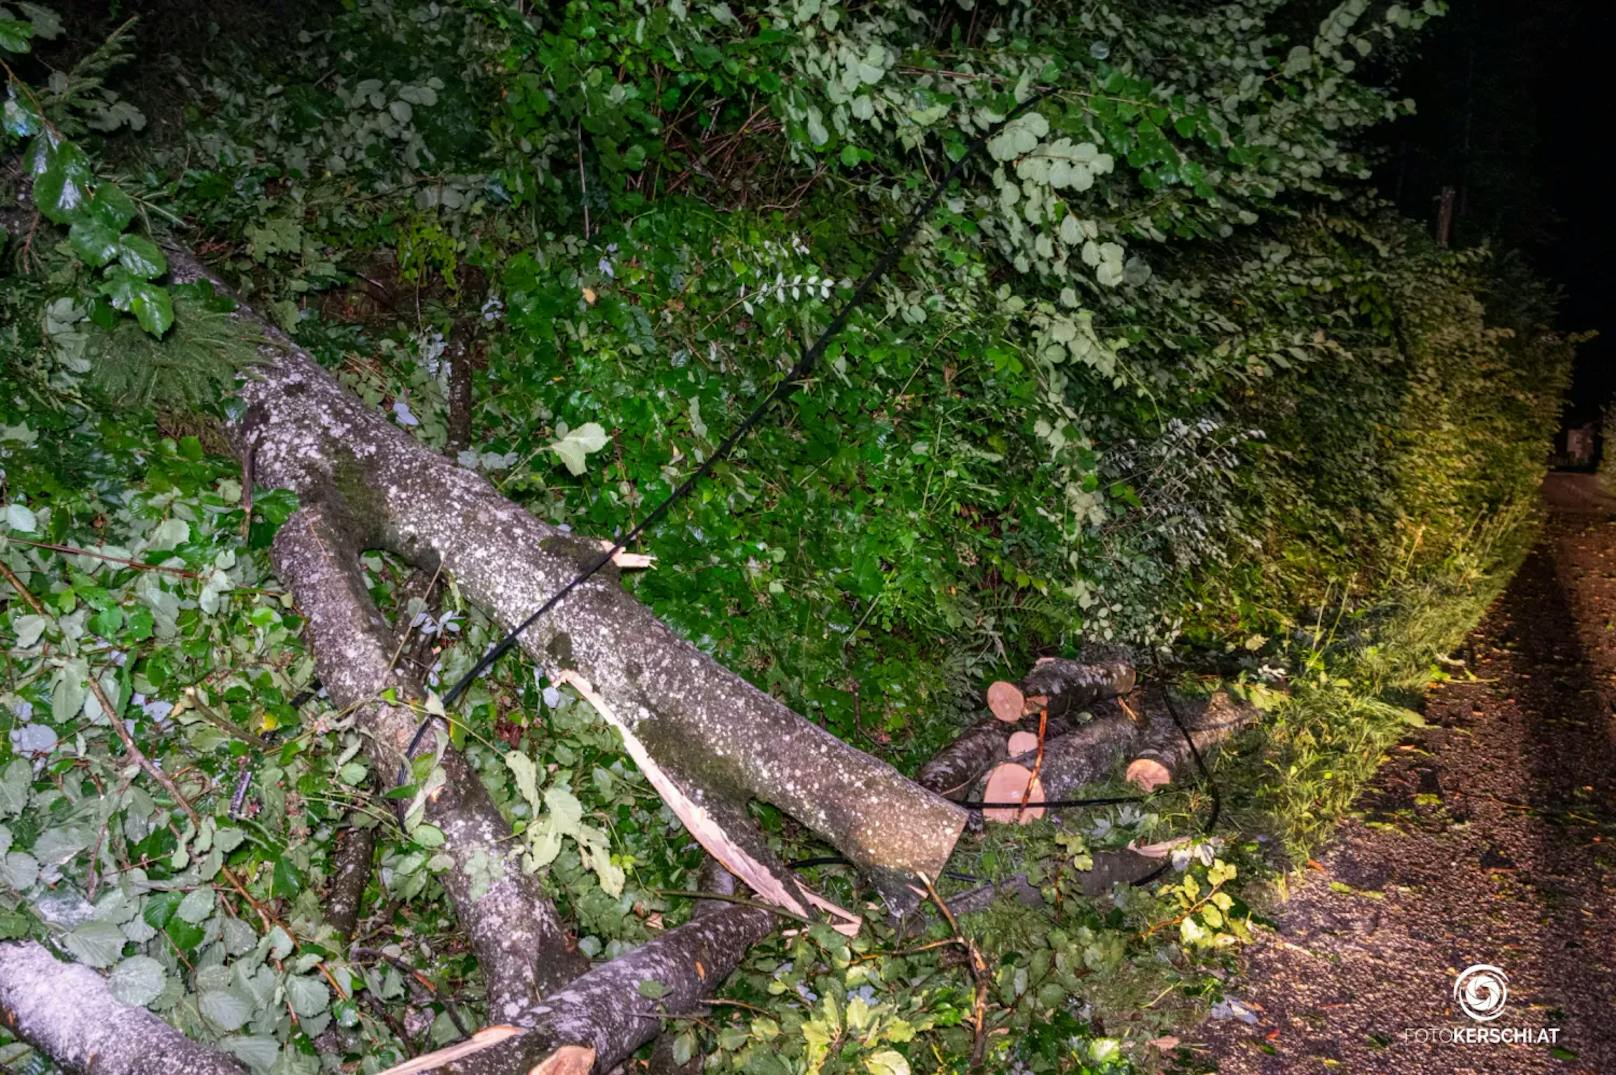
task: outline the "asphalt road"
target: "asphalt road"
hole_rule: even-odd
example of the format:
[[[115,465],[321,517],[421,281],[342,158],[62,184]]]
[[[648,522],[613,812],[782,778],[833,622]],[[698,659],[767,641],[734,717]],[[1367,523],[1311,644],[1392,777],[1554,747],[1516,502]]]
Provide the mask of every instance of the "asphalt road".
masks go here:
[[[1469,671],[1428,692],[1427,725],[1398,744],[1350,817],[1272,915],[1279,925],[1250,948],[1231,991],[1248,1009],[1243,1018],[1212,1019],[1202,1027],[1203,1055],[1225,1073],[1366,1072],[1616,1075],[1616,574],[1616,501],[1603,493],[1591,475],[1555,474],[1544,485],[1550,517],[1541,542],[1464,647]],[[1505,975],[1508,996],[1495,1018],[1480,1022],[1463,1012],[1452,990],[1460,973],[1476,964],[1493,965]],[[1510,1044],[1450,1040],[1475,1028],[1538,1032],[1557,1027],[1557,1041]],[[1480,1006],[1493,999],[1479,971],[1471,998]]]

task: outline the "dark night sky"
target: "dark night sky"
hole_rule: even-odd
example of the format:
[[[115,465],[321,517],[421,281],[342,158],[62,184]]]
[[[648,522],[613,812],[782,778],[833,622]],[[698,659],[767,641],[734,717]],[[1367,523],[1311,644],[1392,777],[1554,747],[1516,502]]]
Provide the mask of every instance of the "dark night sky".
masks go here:
[[[1566,415],[1567,424],[1590,420],[1616,392],[1616,322],[1608,300],[1616,275],[1609,252],[1616,235],[1616,205],[1609,161],[1616,160],[1608,115],[1616,5],[1604,0],[1451,0],[1449,15],[1433,24],[1420,58],[1408,66],[1400,86],[1419,103],[1419,116],[1397,125],[1380,181],[1410,214],[1433,221],[1437,192],[1446,184],[1462,192],[1454,240],[1461,245],[1490,236],[1525,253],[1541,274],[1557,282],[1564,294],[1559,323],[1567,331],[1598,330],[1602,337],[1582,345]]]

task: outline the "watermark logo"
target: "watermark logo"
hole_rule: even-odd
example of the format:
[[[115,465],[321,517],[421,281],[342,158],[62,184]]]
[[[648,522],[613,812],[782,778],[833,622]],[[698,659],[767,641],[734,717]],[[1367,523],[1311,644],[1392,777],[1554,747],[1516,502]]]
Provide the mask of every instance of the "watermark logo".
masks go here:
[[[1466,1016],[1477,1022],[1488,1022],[1502,1015],[1508,996],[1508,977],[1501,968],[1488,964],[1474,964],[1459,973],[1452,988],[1453,999]]]
[[[1412,1027],[1402,1030],[1404,1042],[1420,1044],[1475,1045],[1557,1045],[1560,1028],[1525,1025],[1499,1025],[1492,1023],[1503,1014],[1509,997],[1508,977],[1502,968],[1491,964],[1480,963],[1467,967],[1457,975],[1451,988],[1452,999],[1457,1007],[1473,1023],[1456,1025]]]

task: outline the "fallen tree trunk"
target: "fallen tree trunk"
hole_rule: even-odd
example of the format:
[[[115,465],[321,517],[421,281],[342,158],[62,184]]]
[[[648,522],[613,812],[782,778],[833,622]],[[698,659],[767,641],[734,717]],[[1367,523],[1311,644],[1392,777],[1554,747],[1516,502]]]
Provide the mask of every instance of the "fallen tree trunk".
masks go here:
[[[453,864],[439,876],[476,951],[484,977],[490,1011],[508,1018],[587,969],[587,961],[575,948],[534,877],[521,871],[521,847],[479,778],[457,751],[445,748],[438,760],[446,778],[425,802],[425,819],[445,832],[443,849]],[[336,705],[353,710],[366,733],[367,752],[385,780],[397,772],[419,718],[405,701],[424,697],[420,685],[403,669],[392,666],[393,636],[371,599],[359,565],[359,521],[346,518],[338,507],[311,497],[282,526],[271,549],[278,576],[296,597],[322,682]],[[391,687],[400,701],[383,702],[380,695]]]
[[[245,1068],[223,1052],[196,1043],[144,1008],[127,1005],[115,999],[102,976],[85,966],[58,961],[44,946],[31,941],[0,943],[0,1018],[8,1031],[68,1070],[106,1075],[147,1075],[158,1071],[170,1075],[245,1075]]]
[[[911,883],[918,875],[935,876],[949,856],[965,821],[965,812],[801,717],[685,642],[621,589],[614,571],[602,571],[521,636],[522,648],[556,679],[568,673],[591,686],[604,717],[616,725],[631,753],[703,846],[762,896],[800,915],[813,916],[815,903],[769,852],[744,811],[749,796],[767,801],[801,821],[870,875],[897,910],[918,902]],[[431,452],[347,391],[318,364],[269,324],[253,319],[264,340],[259,363],[241,393],[246,406],[228,432],[259,484],[292,489],[304,506],[277,538],[276,561],[296,572],[299,560],[319,561],[324,583],[355,595],[345,565],[359,549],[384,548],[429,571],[445,570],[463,593],[507,626],[520,622],[599,553],[599,545],[540,522],[501,496],[487,480]],[[359,600],[354,614],[315,648],[348,649],[344,634],[376,630],[374,611]],[[216,280],[182,250],[170,255],[176,280]]]
[[[1208,752],[1256,719],[1257,711],[1248,704],[1238,701],[1225,692],[1219,691],[1205,699],[1179,704],[1180,717],[1185,727],[1181,730],[1168,711],[1155,712],[1125,773],[1127,781],[1148,792],[1168,783],[1179,776],[1194,759],[1183,731],[1187,731],[1196,749],[1205,757]]]
[[[277,573],[297,600],[322,684],[362,731],[377,772],[398,772],[417,723],[421,685],[393,664],[393,636],[370,596],[358,560],[365,549],[387,549],[427,573],[442,570],[503,625],[518,623],[597,555],[600,545],[540,522],[501,497],[486,480],[432,453],[363,403],[274,327],[242,307],[235,316],[262,339],[240,394],[245,405],[226,429],[250,483],[294,491],[301,506],[277,532],[271,553]],[[748,797],[762,798],[798,818],[867,873],[899,911],[917,903],[918,881],[940,873],[964,824],[966,812],[810,723],[687,644],[618,587],[613,571],[582,585],[521,639],[523,647],[557,682],[571,683],[622,733],[627,750],[701,844],[764,898],[808,919],[831,906],[801,887],[771,853],[745,811]],[[533,878],[521,872],[511,831],[467,761],[430,736],[417,750],[435,752],[435,776],[423,801],[425,819],[443,831],[451,866],[440,875],[485,976],[490,1012],[518,1027],[486,1029],[446,1070],[503,1075],[609,1069],[659,1030],[658,1011],[686,1011],[719,984],[749,947],[775,927],[776,913],[757,906],[727,905],[575,979],[583,963]],[[0,948],[0,1011],[12,1032],[76,1070],[114,1073],[170,1070],[179,1075],[239,1075],[229,1057],[196,1045],[146,1011],[117,1004],[93,970],[59,964],[36,944]],[[172,279],[226,288],[184,250],[170,249]],[[656,1005],[637,991],[652,980],[662,987]]]

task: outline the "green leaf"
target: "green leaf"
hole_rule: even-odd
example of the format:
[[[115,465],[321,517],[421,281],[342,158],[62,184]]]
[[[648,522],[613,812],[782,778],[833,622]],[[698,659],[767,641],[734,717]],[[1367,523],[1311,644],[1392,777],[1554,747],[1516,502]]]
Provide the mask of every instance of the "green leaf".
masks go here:
[[[910,1075],[910,1068],[906,1058],[894,1050],[887,1049],[876,1052],[864,1058],[865,1069],[872,1075]]]
[[[584,809],[580,802],[570,790],[562,787],[552,787],[545,792],[544,799],[548,814],[548,819],[560,833],[571,836],[577,836]]]
[[[27,160],[28,168],[34,179],[33,196],[36,206],[46,218],[57,224],[69,224],[83,212],[89,199],[88,189],[94,178],[88,158],[77,146],[47,131],[37,137],[31,145]]]
[[[46,616],[30,614],[14,617],[11,625],[16,637],[16,644],[19,649],[29,648],[37,642],[51,621]],[[4,816],[4,806],[0,803],[0,816]]]
[[[7,817],[20,813],[28,800],[32,776],[31,767],[28,762],[20,758],[13,758],[0,773],[0,818]]]
[[[154,336],[162,336],[173,322],[172,300],[166,288],[133,276],[120,265],[108,271],[102,288],[114,307],[120,311],[134,314],[141,327]]]
[[[233,990],[215,989],[202,992],[198,998],[198,1006],[202,1014],[221,1029],[228,1032],[237,1030],[246,1023],[253,1013],[253,1008],[248,1000]]]
[[[149,956],[137,955],[124,960],[108,975],[107,984],[114,997],[126,1004],[143,1007],[156,999],[163,989],[166,977],[162,964]]]
[[[39,867],[37,860],[28,852],[10,851],[0,863],[0,884],[15,892],[24,892],[33,886],[38,877]]]
[[[171,297],[166,288],[150,286],[136,294],[133,311],[140,326],[151,335],[161,337],[172,324],[174,318]]]
[[[122,237],[119,253],[119,261],[133,276],[148,280],[154,279],[167,271],[166,257],[151,240],[143,236],[132,234]]]
[[[162,892],[151,895],[145,902],[141,915],[148,925],[158,929],[162,928],[170,921],[183,898],[183,894],[176,892]]]
[[[60,16],[56,12],[26,0],[22,0],[15,5],[20,8],[32,25],[35,37],[47,40],[52,40],[61,35],[63,29]]]
[[[269,941],[269,953],[273,959],[283,959],[287,957],[295,946],[291,937],[281,926],[277,925],[272,928],[265,938]]]
[[[666,994],[667,988],[659,981],[652,979],[648,979],[638,983],[637,990],[641,996],[652,999],[660,998]]]
[[[202,927],[186,922],[176,916],[168,920],[164,928],[165,932],[178,948],[184,951],[195,949],[205,937],[205,931]]]
[[[102,267],[119,255],[120,245],[118,232],[90,216],[86,216],[73,224],[69,232],[69,246],[81,260],[93,267]]]
[[[316,978],[291,976],[285,982],[288,1001],[299,1017],[308,1018],[322,1014],[328,1008],[330,1001],[330,992],[327,986]]]
[[[212,914],[217,899],[211,887],[200,887],[187,893],[176,909],[175,914],[179,919],[192,924],[200,924]]]
[[[602,449],[609,441],[602,426],[595,422],[588,422],[576,429],[564,432],[562,436],[548,447],[562,459],[571,475],[581,476],[586,470],[585,457]]]
[[[294,898],[303,888],[303,879],[296,865],[286,855],[276,858],[272,876],[271,895],[275,898]]]
[[[41,126],[40,118],[31,101],[24,97],[16,96],[13,89],[13,95],[7,99],[0,113],[0,127],[8,134],[17,138],[29,137],[37,133]]]
[[[21,54],[30,52],[30,40],[35,30],[31,24],[10,18],[0,18],[0,50]]]
[[[114,232],[121,234],[134,218],[137,209],[133,199],[113,182],[103,182],[98,187],[89,205],[88,216]]]
[[[110,966],[119,960],[127,938],[119,927],[109,922],[93,920],[82,924],[64,936],[62,940],[64,947],[81,963],[98,969]]]
[[[13,503],[6,505],[3,517],[4,523],[8,528],[28,533],[37,532],[37,519],[35,513],[25,505]]]
[[[273,1068],[280,1055],[280,1045],[274,1038],[262,1036],[233,1035],[220,1040],[219,1047],[243,1062],[255,1072],[268,1072]]]
[[[536,808],[539,804],[537,769],[534,762],[524,754],[515,751],[504,754],[504,761],[514,776],[517,790],[525,802]]]

